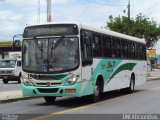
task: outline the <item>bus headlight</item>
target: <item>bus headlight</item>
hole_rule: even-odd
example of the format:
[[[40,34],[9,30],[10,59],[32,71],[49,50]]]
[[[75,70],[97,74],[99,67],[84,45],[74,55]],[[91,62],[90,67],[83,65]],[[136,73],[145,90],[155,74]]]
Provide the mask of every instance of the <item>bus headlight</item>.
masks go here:
[[[69,85],[73,85],[74,84],[78,81],[79,77],[79,75],[74,75],[68,80],[67,81],[68,86]]]
[[[21,83],[22,81],[25,85],[29,86],[33,86],[32,82],[27,79],[27,78],[22,76],[21,79]]]

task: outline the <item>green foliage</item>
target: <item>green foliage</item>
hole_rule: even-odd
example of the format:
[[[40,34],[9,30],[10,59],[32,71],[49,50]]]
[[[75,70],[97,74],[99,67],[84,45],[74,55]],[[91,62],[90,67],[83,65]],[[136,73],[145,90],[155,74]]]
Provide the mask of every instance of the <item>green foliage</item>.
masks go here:
[[[125,34],[126,34],[136,37],[141,38],[145,38],[145,39],[147,43],[147,47],[150,48],[148,47],[153,47],[154,44],[158,41],[160,34],[160,26],[158,25],[157,25],[156,21],[155,21],[152,19],[150,19],[140,13],[140,14],[137,15],[135,19],[131,18],[129,21],[128,17],[124,16],[120,17],[122,16],[119,16],[114,18],[111,14],[109,17],[109,22],[107,22],[107,26],[104,28],[109,28],[111,30]]]

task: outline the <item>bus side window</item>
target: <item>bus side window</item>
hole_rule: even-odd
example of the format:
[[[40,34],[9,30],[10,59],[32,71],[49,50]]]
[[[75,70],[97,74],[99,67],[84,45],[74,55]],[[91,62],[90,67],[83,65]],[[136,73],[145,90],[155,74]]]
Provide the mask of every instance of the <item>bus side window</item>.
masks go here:
[[[101,42],[101,35],[99,35],[95,33],[93,33],[92,38],[93,46],[92,44],[93,52],[93,56],[94,58],[98,58],[102,57],[102,53]]]
[[[121,58],[126,59],[128,58],[128,45],[127,40],[122,39],[121,44]]]
[[[102,40],[103,52],[103,57],[104,57],[107,58],[105,57],[111,58],[112,57],[112,53],[111,42],[111,37],[109,36],[102,36]]]
[[[112,57],[115,58],[120,58],[121,56],[121,52],[120,43],[120,39],[116,38],[113,37],[112,40]]]
[[[141,56],[142,60],[146,60],[147,59],[146,56],[146,46],[144,45],[142,45],[142,49]]]
[[[85,34],[81,35],[81,50],[82,60],[82,64],[83,66],[90,65],[91,65],[93,60],[92,59],[92,49],[91,45],[92,41],[91,43],[91,37],[88,35]]]

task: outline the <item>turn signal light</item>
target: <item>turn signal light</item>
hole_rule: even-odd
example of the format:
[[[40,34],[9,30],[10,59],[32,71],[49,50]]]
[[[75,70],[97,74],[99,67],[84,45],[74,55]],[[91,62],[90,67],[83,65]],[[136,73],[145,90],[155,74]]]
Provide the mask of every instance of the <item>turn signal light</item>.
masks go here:
[[[66,89],[65,92],[68,93],[76,93],[76,89]]]

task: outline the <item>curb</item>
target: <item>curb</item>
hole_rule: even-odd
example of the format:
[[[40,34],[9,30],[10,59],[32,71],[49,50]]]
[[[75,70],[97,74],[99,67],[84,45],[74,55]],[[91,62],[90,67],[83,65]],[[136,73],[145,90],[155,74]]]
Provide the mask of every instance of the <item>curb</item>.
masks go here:
[[[153,77],[151,78],[147,78],[147,81],[158,80],[160,80],[160,77],[154,77],[156,78]]]
[[[26,100],[33,99],[42,98],[40,97],[22,97],[20,98],[15,98],[11,99],[13,98],[9,99],[2,100],[1,99],[0,104],[4,103],[17,102],[15,101]]]

